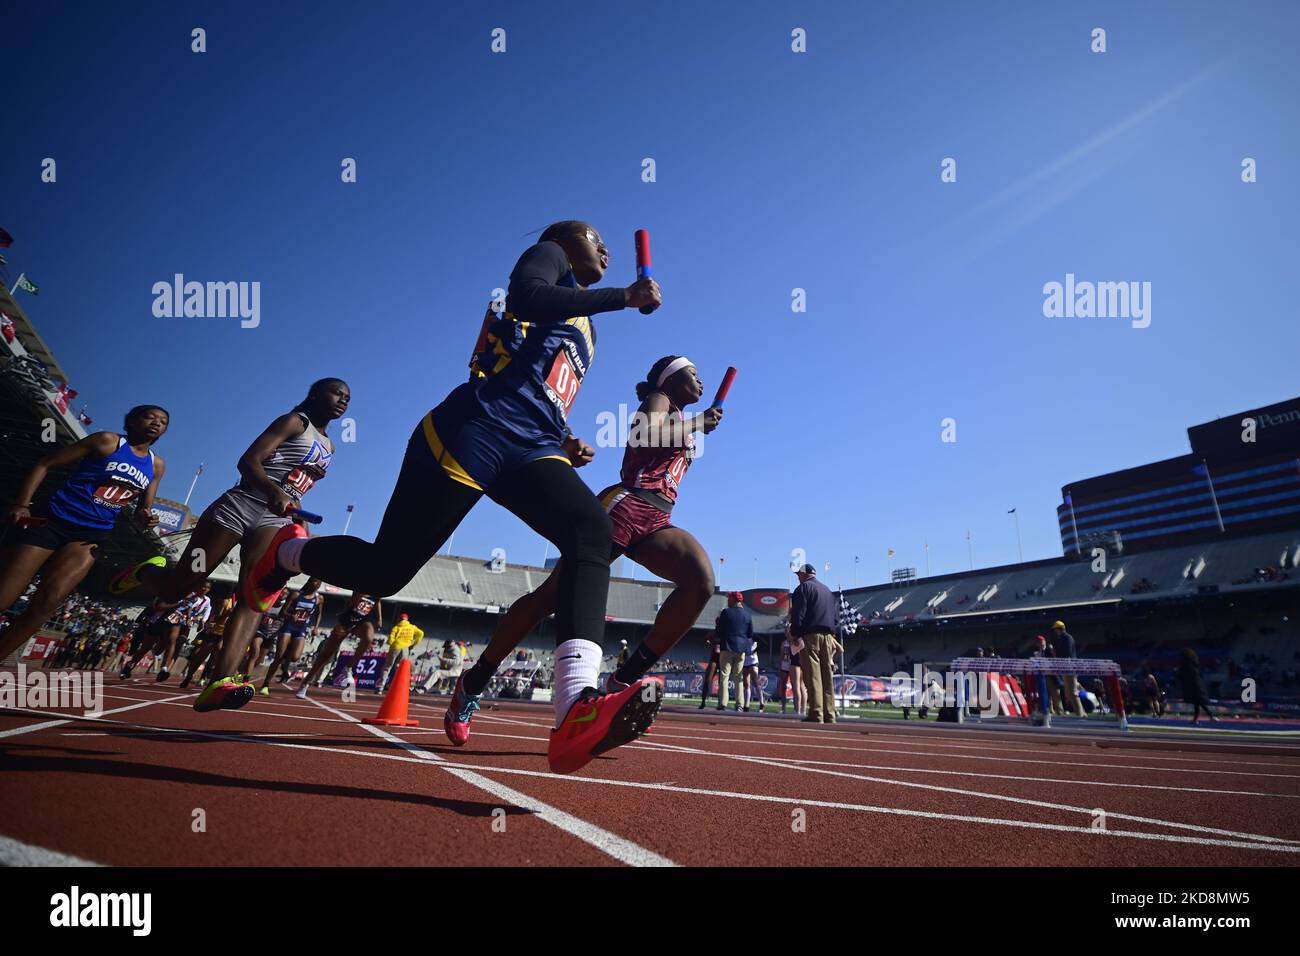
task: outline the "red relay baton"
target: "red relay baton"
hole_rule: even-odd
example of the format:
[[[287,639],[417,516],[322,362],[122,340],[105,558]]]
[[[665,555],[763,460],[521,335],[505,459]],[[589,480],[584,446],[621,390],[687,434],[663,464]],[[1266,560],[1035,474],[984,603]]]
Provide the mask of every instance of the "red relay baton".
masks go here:
[[[738,370],[734,367],[728,367],[723,379],[716,393],[713,401],[711,407],[721,408]]]
[[[636,254],[636,270],[638,279],[651,277],[651,258],[648,231],[643,228],[634,232],[634,238]],[[654,305],[646,305],[639,308],[641,314],[650,314],[658,307]]]

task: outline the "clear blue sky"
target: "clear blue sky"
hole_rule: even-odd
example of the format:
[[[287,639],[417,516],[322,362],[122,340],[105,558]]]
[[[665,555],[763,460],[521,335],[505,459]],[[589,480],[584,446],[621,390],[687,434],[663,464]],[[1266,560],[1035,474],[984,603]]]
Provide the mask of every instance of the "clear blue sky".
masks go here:
[[[4,20],[6,146],[0,153],[0,224],[17,238],[6,258],[42,288],[22,301],[100,424],[111,428],[130,404],[158,401],[172,411],[163,495],[182,498],[199,461],[207,463],[191,505],[203,506],[233,481],[239,452],[319,376],[342,376],[352,385],[357,433],[307,500],[340,531],[347,502],[358,503],[352,533],[373,535],[414,422],[460,380],[487,301],[538,228],[557,218],[586,218],[603,231],[614,253],[607,282],[632,281],[632,230],[649,227],[666,305],[649,319],[631,311],[600,317],[598,355],[570,421],[586,437],[661,354],[689,354],[711,389],[728,363],[740,367],[725,421],[686,480],[675,520],[704,542],[728,587],[769,586],[790,586],[789,551],[802,546],[830,584],[880,581],[892,546],[895,566],[924,566],[927,538],[933,573],[966,568],[968,528],[980,567],[1017,559],[1010,507],[1018,506],[1026,560],[1061,554],[1054,510],[1065,482],[1185,452],[1187,425],[1297,394],[1297,94],[1296,3],[668,4],[334,4],[7,4]],[[262,282],[262,326],[246,331],[233,319],[154,319],[151,286],[179,271],[189,279]],[[1044,318],[1042,286],[1070,272],[1085,280],[1152,282],[1152,322]],[[455,552],[540,563],[544,544],[513,517],[485,500],[455,535]],[[596,490],[614,480],[621,453],[605,448],[582,475]],[[192,27],[207,28],[207,54],[190,53]],[[58,183],[39,182],[42,158],[58,160]],[[1257,159],[1259,182],[1240,182],[1241,158]],[[790,52],[793,27],[808,30],[808,54]],[[1108,52],[1090,53],[1090,30],[1106,28]],[[340,182],[342,158],[357,159],[358,183]],[[958,182],[940,183],[942,158],[957,159]],[[489,52],[492,28],[507,30],[507,53]],[[957,420],[957,443],[940,442],[943,418]],[[794,287],[807,289],[807,313],[791,313]],[[658,182],[641,182],[642,158],[655,158]]]

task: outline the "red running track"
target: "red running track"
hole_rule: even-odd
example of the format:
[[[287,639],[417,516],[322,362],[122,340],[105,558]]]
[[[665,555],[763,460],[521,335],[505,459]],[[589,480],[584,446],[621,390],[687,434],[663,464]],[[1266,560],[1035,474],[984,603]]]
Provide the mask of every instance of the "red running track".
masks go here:
[[[122,683],[107,677],[102,717],[0,710],[0,862],[78,860],[110,865],[495,865],[994,865],[1293,866],[1300,862],[1300,746],[1287,742],[1173,740],[880,722],[812,726],[773,718],[666,710],[649,736],[564,777],[548,773],[545,755],[551,708],[522,702],[501,703],[477,716],[466,748],[452,748],[441,731],[442,698],[415,698],[411,712],[423,726],[389,733],[357,723],[379,706],[374,694],[344,703],[338,691],[318,691],[305,703],[283,690],[234,712],[194,713],[191,695],[147,678]]]

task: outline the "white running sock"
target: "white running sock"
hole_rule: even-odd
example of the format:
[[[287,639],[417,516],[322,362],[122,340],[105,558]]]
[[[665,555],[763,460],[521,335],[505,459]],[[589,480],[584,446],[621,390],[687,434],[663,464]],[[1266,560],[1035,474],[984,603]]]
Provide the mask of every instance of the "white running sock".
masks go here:
[[[596,687],[603,650],[596,643],[584,640],[574,639],[562,643],[556,648],[553,687],[556,730],[562,724],[571,706],[585,688]]]
[[[277,563],[282,569],[294,572],[296,574],[301,573],[300,560],[301,553],[309,539],[305,538],[294,538],[282,543],[277,551],[276,557]]]

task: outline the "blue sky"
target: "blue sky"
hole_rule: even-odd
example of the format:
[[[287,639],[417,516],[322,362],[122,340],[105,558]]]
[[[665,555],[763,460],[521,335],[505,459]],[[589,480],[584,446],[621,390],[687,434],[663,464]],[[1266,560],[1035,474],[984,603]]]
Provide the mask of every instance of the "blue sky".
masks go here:
[[[1026,560],[1061,554],[1054,512],[1063,483],[1185,452],[1187,425],[1296,395],[1297,345],[1297,62],[1287,43],[1300,26],[1300,7],[1290,3],[691,4],[638,5],[344,3],[131,5],[10,3],[4,18],[7,144],[0,156],[0,224],[14,235],[9,280],[26,271],[42,292],[22,301],[97,421],[109,428],[132,403],[157,401],[172,410],[163,495],[182,498],[199,461],[207,463],[191,504],[201,508],[234,480],[237,455],[318,376],[349,380],[357,433],[307,500],[338,531],[348,502],[357,502],[352,534],[373,535],[414,422],[460,380],[485,306],[537,229],[558,218],[586,218],[602,230],[614,253],[607,284],[633,280],[632,231],[648,227],[666,304],[651,318],[630,311],[599,317],[599,355],[570,419],[576,433],[594,437],[597,414],[634,401],[633,384],[661,354],[689,354],[710,390],[729,363],[739,368],[726,419],[685,481],[676,517],[712,554],[725,587],[787,586],[790,549],[803,547],[832,583],[873,583],[899,565],[941,572],[967,568],[970,529],[977,567],[1016,560],[1012,506],[1018,507]],[[179,272],[198,281],[260,281],[261,326],[243,330],[236,319],[155,319],[151,286]],[[1152,323],[1043,317],[1043,286],[1065,278],[1152,283]],[[510,515],[485,500],[455,534],[455,552],[540,563],[544,543]],[[582,475],[596,490],[614,481],[621,452],[604,448]],[[208,53],[189,52],[194,26],[206,28]],[[1242,158],[1257,159],[1259,182],[1241,183]],[[807,29],[807,54],[790,52],[792,28]],[[340,182],[342,158],[357,159],[358,182]],[[57,159],[58,182],[39,182],[44,157]],[[492,28],[506,29],[507,53],[489,52]],[[1107,53],[1090,52],[1092,28],[1106,28]],[[939,182],[944,157],[957,159],[957,182]],[[806,289],[807,312],[791,312],[791,289]],[[956,419],[956,443],[941,442],[942,419]],[[655,159],[657,182],[641,182],[642,158]]]

